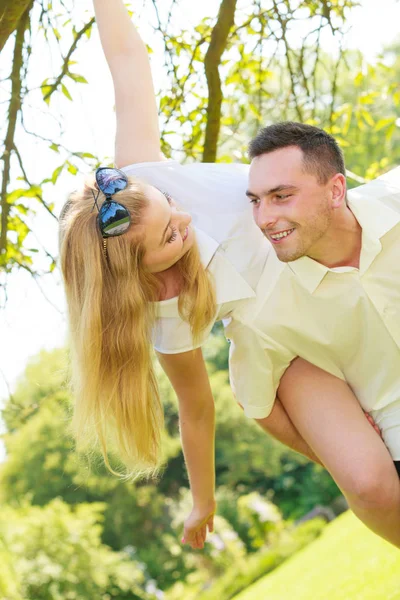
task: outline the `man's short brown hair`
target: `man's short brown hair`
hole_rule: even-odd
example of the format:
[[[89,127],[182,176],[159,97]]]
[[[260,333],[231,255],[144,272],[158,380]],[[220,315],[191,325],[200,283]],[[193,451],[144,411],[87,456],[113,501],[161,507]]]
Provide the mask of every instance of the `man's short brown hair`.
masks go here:
[[[252,159],[285,147],[296,146],[302,150],[304,167],[306,171],[315,174],[319,183],[324,184],[336,173],[341,173],[345,176],[345,167],[343,153],[335,139],[323,130],[313,126],[289,121],[274,124],[263,128],[249,144],[249,157]]]

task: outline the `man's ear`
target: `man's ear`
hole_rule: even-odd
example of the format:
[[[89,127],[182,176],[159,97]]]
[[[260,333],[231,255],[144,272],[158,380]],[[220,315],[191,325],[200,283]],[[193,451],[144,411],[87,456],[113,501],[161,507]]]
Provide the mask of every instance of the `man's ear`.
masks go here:
[[[338,173],[332,177],[330,184],[331,188],[331,192],[332,208],[339,208],[346,200],[346,194],[347,188],[346,183],[346,179],[344,175],[340,173]]]

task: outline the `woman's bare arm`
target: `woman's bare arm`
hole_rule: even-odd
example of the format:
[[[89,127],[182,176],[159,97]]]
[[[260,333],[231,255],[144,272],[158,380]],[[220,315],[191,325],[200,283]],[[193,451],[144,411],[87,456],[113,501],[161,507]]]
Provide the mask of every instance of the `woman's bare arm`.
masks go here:
[[[197,349],[192,351],[178,354],[157,354],[162,366],[173,386],[178,398],[179,404],[180,428],[183,450],[188,471],[193,501],[193,511],[190,522],[185,524],[185,539],[191,544],[194,540],[193,548],[203,548],[207,526],[212,531],[212,518],[215,511],[215,412],[214,401],[201,349]]]
[[[94,0],[95,13],[102,46],[113,79],[115,94],[117,126],[115,149],[115,162],[117,166],[122,167],[133,163],[164,160],[160,147],[160,139],[157,108],[147,49],[131,20],[122,0]]]

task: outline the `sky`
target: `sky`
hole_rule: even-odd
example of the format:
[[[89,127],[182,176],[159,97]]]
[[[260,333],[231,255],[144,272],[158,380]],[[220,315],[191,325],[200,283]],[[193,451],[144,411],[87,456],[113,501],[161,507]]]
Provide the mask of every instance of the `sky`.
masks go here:
[[[30,358],[35,356],[41,349],[49,349],[62,346],[66,339],[65,304],[57,270],[53,275],[44,277],[40,283],[42,292],[27,273],[16,273],[9,279],[7,305],[0,313],[0,405],[12,390]],[[97,30],[93,30],[92,38],[81,46],[74,57],[77,62],[76,71],[88,80],[88,85],[69,85],[74,100],[72,104],[65,97],[54,99],[53,107],[64,114],[64,127],[63,142],[66,146],[95,154],[105,159],[112,160],[115,126],[113,112],[114,103],[111,78],[100,48]],[[398,34],[398,24],[400,20],[400,2],[393,0],[361,0],[361,7],[353,11],[350,24],[352,28],[346,39],[348,47],[359,48],[370,61],[378,54],[381,48]],[[24,137],[24,152],[27,171],[36,182],[50,173],[60,164],[60,156],[43,149],[43,142],[27,142]],[[180,15],[183,23],[197,23],[203,16],[216,14],[219,4],[216,0],[203,0],[196,4],[191,0],[181,0]],[[38,239],[43,241],[48,249],[57,255],[57,228],[53,219],[46,213],[33,220],[33,226]],[[47,202],[55,202],[57,214],[70,191],[76,188],[79,183],[75,177],[63,175],[55,187],[49,186],[45,198]],[[35,124],[35,131],[43,123],[42,135],[50,137],[59,130],[56,122],[50,124],[40,112],[41,102],[40,92],[32,94],[29,101],[32,106],[30,117]],[[31,80],[41,83],[52,68],[52,58],[48,52],[37,52],[31,59],[29,76]],[[146,3],[146,7],[141,9],[140,31],[148,43],[153,44],[152,31],[147,25],[151,3]],[[10,52],[6,48],[1,57],[0,68],[0,79],[8,72]],[[163,79],[162,66],[153,58],[153,74],[156,84]],[[79,10],[92,12],[91,2],[84,0],[79,3]],[[328,38],[325,46],[328,50],[331,42]],[[4,451],[0,449],[0,461],[4,456]],[[0,102],[2,96],[0,83]],[[137,4],[143,6],[143,0]]]

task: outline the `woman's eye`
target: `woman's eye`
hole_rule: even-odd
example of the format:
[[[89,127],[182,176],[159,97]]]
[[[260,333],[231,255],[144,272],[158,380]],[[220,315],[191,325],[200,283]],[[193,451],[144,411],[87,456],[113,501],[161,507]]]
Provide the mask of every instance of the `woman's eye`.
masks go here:
[[[163,193],[167,200],[170,205],[172,202],[172,198],[167,192],[163,192]]]
[[[171,227],[172,231],[172,233],[170,237],[167,241],[167,243],[171,243],[176,240],[177,236],[177,229],[173,227]]]

